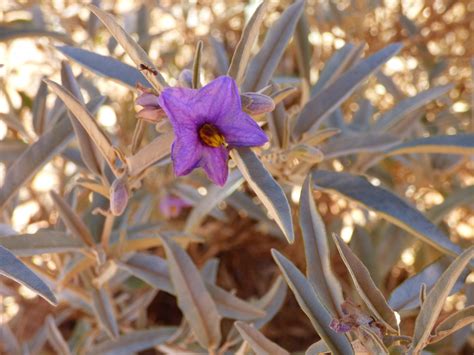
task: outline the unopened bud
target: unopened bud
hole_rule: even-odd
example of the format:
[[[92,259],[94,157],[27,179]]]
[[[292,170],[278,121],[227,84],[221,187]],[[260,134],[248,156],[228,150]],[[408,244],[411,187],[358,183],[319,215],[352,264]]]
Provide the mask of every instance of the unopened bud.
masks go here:
[[[184,87],[191,88],[193,87],[192,82],[193,74],[191,70],[189,69],[183,69],[179,75],[178,80],[179,86]]]
[[[270,112],[274,110],[275,106],[274,102],[272,98],[266,95],[258,93],[252,92],[248,92],[240,95],[243,109],[245,111],[251,115],[259,115]]]
[[[115,216],[121,216],[127,206],[129,197],[129,193],[126,183],[121,179],[116,179],[110,188],[110,209],[111,213]]]
[[[164,111],[160,106],[158,102],[158,96],[149,90],[145,88],[139,88],[140,94],[137,98],[135,102],[138,105],[144,107],[137,113],[137,117],[151,123],[156,123],[160,121],[167,116]]]

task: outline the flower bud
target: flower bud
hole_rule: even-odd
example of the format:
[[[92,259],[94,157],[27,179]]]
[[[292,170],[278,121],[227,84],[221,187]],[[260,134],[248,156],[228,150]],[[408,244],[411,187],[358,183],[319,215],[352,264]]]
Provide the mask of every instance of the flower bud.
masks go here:
[[[144,88],[139,88],[140,94],[137,98],[135,102],[138,105],[144,107],[137,113],[137,117],[151,123],[156,123],[160,121],[167,116],[163,110],[158,103],[158,96],[148,90]]]
[[[189,69],[183,69],[179,75],[178,80],[179,86],[190,88],[192,88],[193,87],[192,82],[193,74],[191,70]]]
[[[121,179],[116,179],[110,188],[110,209],[111,213],[115,216],[121,216],[127,206],[129,197],[129,192],[126,183]]]
[[[240,95],[243,109],[245,111],[251,115],[259,115],[270,112],[274,110],[275,106],[274,102],[272,98],[266,95],[258,93],[252,92],[248,92]]]

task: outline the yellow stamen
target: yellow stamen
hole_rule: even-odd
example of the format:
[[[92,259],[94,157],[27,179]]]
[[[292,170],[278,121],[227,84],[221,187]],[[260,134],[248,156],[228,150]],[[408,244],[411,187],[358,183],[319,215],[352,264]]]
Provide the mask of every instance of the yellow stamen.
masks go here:
[[[206,124],[202,125],[199,130],[199,136],[202,142],[208,146],[213,147],[218,147],[224,144],[225,144],[225,139],[224,137],[214,125],[206,123]]]

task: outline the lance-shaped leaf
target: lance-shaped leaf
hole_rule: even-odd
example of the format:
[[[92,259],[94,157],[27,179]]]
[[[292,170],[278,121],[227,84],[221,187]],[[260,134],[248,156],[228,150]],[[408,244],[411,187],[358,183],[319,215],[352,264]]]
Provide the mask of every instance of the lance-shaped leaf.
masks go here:
[[[3,185],[0,190],[0,208],[4,207],[8,200],[26,183],[54,156],[64,150],[73,137],[73,129],[70,122],[67,118],[63,118],[54,126],[40,137],[37,141],[30,145],[18,159],[11,165],[6,174]],[[98,97],[90,101],[87,105],[87,110],[91,112],[96,112],[103,102],[104,97]]]
[[[379,68],[384,63],[393,56],[399,52],[403,45],[397,43],[388,46],[357,64],[342,75],[332,84],[318,94],[305,105],[300,115],[297,117],[294,129],[294,138],[300,137],[304,133],[310,130],[316,130],[330,114],[336,110],[342,102],[343,102],[353,93],[355,89],[365,81],[367,77]]]
[[[387,155],[389,156],[403,154],[426,153],[462,154],[470,155],[474,154],[474,134],[458,134],[456,135],[449,135],[433,136],[414,139],[404,143],[395,146],[388,150]]]
[[[452,255],[456,255],[462,250],[459,246],[453,243],[434,225],[419,211],[397,196],[386,189],[372,185],[364,177],[352,175],[347,173],[341,173],[319,170],[312,173],[315,186],[341,195],[376,212],[387,220],[405,230],[444,253]]]
[[[333,54],[325,64],[323,69],[320,74],[318,80],[311,90],[311,96],[314,97],[325,88],[336,80],[341,74],[347,70],[354,61],[356,59],[360,56],[366,43],[364,43],[358,46],[348,43]]]
[[[146,80],[139,70],[127,64],[121,62],[111,57],[98,54],[79,48],[68,46],[57,46],[56,48],[62,53],[85,68],[99,75],[112,79],[117,82],[126,85],[131,88],[135,88],[137,83],[139,83],[146,87],[151,87],[150,83]]]
[[[13,162],[18,159],[21,154],[27,149],[28,145],[23,142],[19,140],[6,138],[0,141],[0,162]]]
[[[243,31],[232,58],[230,66],[227,74],[235,79],[238,85],[240,85],[245,74],[250,57],[252,49],[257,39],[264,16],[267,9],[268,1],[264,0],[257,8],[248,22]]]
[[[250,346],[255,352],[258,355],[289,355],[289,352],[282,348],[278,345],[272,341],[267,338],[253,326],[243,322],[242,321],[235,322],[235,326],[244,340],[248,342]]]
[[[441,340],[455,332],[460,329],[474,322],[474,306],[471,305],[451,315],[442,321],[435,329],[434,335],[430,336],[429,341],[431,343],[437,342]]]
[[[279,18],[268,31],[261,49],[251,61],[242,86],[242,92],[253,91],[258,91],[267,85],[278,65],[286,47],[295,30],[296,25],[304,9],[305,0],[297,0],[283,12]]]
[[[176,331],[176,327],[159,327],[161,328],[133,331],[121,336],[114,340],[109,340],[94,346],[87,354],[91,355],[96,354],[119,355],[123,355],[135,353],[149,349],[166,342]]]
[[[431,290],[439,278],[446,269],[449,264],[449,257],[443,257],[443,258],[432,263],[420,271],[412,277],[409,278],[403,282],[396,288],[392,292],[389,298],[388,302],[391,307],[396,310],[406,310],[415,308],[420,305],[419,292],[420,288],[424,284],[427,291]],[[452,289],[451,294],[458,291],[463,287],[463,281],[458,281]],[[466,269],[461,278],[467,277],[468,273]]]
[[[50,314],[46,319],[46,323],[49,343],[51,344],[56,354],[61,355],[70,355],[71,353],[68,345],[57,326],[55,320]]]
[[[47,88],[46,84],[42,81],[36,94],[35,99],[33,103],[32,113],[33,117],[32,119],[35,132],[40,135],[44,132],[46,121],[46,108]]]
[[[88,111],[81,103],[78,99],[77,99],[64,87],[46,78],[45,81],[53,92],[60,98],[71,112],[78,120],[101,153],[114,173],[117,175],[117,170],[115,166],[116,153],[109,139],[99,126],[98,124]]]
[[[438,280],[434,287],[428,294],[424,302],[416,319],[412,345],[410,349],[415,354],[419,353],[423,347],[425,347],[429,338],[430,334],[441,311],[446,298],[450,292],[456,281],[472,259],[474,258],[474,246],[465,251],[456,258]]]
[[[253,326],[257,329],[261,328],[274,318],[283,305],[286,298],[287,290],[287,285],[280,275],[275,281],[270,289],[266,293],[266,294],[256,301],[255,304],[258,308],[265,311],[265,315],[262,317],[251,319]],[[226,343],[229,344],[235,345],[240,342],[241,338],[239,333],[234,326],[229,332],[226,339]]]
[[[208,187],[206,196],[200,200],[198,204],[196,204],[186,221],[185,230],[191,232],[194,227],[198,226],[209,213],[216,206],[241,186],[244,180],[241,174],[238,170],[234,170],[229,177],[225,185],[222,187],[214,184]]]
[[[168,86],[165,80],[157,70],[153,63],[146,53],[120,25],[115,20],[112,16],[93,5],[88,5],[88,7],[99,19],[103,23],[133,61],[138,67],[144,65],[153,71],[145,70],[141,72],[150,82],[155,89],[159,92],[164,88]]]
[[[219,259],[217,258],[211,258],[206,261],[201,270],[201,274],[203,278],[207,283],[214,284],[216,284],[219,265]]]
[[[45,37],[53,39],[69,44],[75,44],[71,38],[68,34],[59,32],[45,30],[41,29],[19,28],[2,28],[2,30],[0,33],[0,42],[13,40],[20,38],[27,38],[29,39],[37,37]]]
[[[13,253],[1,246],[0,247],[0,274],[14,280],[32,290],[53,305],[57,304],[56,298],[50,289],[43,280],[39,278],[36,274],[21,262]]]
[[[289,243],[293,243],[294,239],[294,234],[292,218],[290,206],[283,190],[270,173],[269,173],[255,154],[250,148],[238,148],[231,151],[231,156],[244,177],[247,181],[252,189],[263,204],[268,210],[270,214],[275,220],[287,239]]]
[[[342,333],[337,333],[330,329],[329,325],[333,318],[321,302],[314,289],[310,283],[298,269],[290,261],[277,251],[272,248],[272,254],[275,261],[279,267],[286,281],[296,298],[300,307],[308,317],[321,338],[323,339],[334,354],[348,355],[354,353],[351,345],[347,337]]]
[[[77,238],[83,241],[86,245],[92,246],[95,244],[92,236],[87,227],[82,220],[66,202],[55,192],[51,190],[50,195],[58,210],[61,219],[64,223],[70,232]]]
[[[195,335],[200,345],[208,349],[215,349],[219,345],[221,338],[220,323],[221,319],[216,306],[204,283],[198,270],[187,253],[174,242],[162,236],[163,244],[167,257],[169,268],[170,276],[177,295],[178,304]]]
[[[325,160],[337,158],[338,157],[361,152],[377,152],[388,149],[398,144],[401,140],[396,137],[389,134],[373,133],[364,133],[360,134],[343,134],[331,140],[322,146],[321,147],[321,151],[323,152]]]
[[[218,39],[210,34],[209,39],[214,51],[214,55],[216,63],[216,70],[219,76],[220,75],[225,75],[229,67],[229,60],[227,56],[227,52],[225,47],[223,43]]]
[[[161,160],[166,160],[170,153],[171,149],[171,145],[174,139],[174,134],[170,132],[171,133],[165,133],[157,137],[151,142],[141,149],[134,155],[127,157],[128,172],[130,176],[135,176],[142,172],[147,168],[151,166],[157,162]]]
[[[365,266],[339,236],[333,233],[333,239],[336,245],[340,255],[354,283],[359,294],[371,312],[393,332],[398,332],[398,323],[394,312],[387,303],[382,293],[377,287],[373,281],[368,270]]]
[[[330,350],[327,345],[323,340],[319,340],[319,341],[313,344],[306,350],[305,355],[319,355],[322,353],[330,352]]]
[[[106,332],[110,338],[115,339],[119,336],[119,330],[117,321],[111,298],[110,297],[107,290],[104,288],[97,289],[93,288],[91,291],[93,309],[98,320],[101,326]]]
[[[34,234],[0,236],[0,245],[9,250],[17,256],[29,256],[38,255],[46,253],[52,253],[75,252],[82,251],[80,250],[86,246],[79,240],[71,237],[62,232],[47,230],[40,230]]]
[[[80,154],[83,162],[90,171],[98,176],[102,175],[103,160],[97,148],[86,131],[81,124],[79,118],[77,118],[73,112],[69,110],[68,115],[70,119],[79,144]],[[83,105],[84,101],[79,85],[75,78],[71,68],[67,62],[63,61],[61,64],[61,80],[64,87],[68,89],[71,94]]]
[[[158,256],[154,256],[141,253],[135,253],[131,258],[124,262],[118,263],[118,266],[155,287],[171,294],[176,294],[175,289],[170,279],[169,269],[166,261]],[[241,300],[232,294],[209,282],[205,282],[205,286],[216,304],[219,314],[227,318],[243,320],[250,320],[265,316],[265,312],[262,311],[261,308]]]
[[[318,294],[322,302],[328,309],[335,318],[341,311],[340,307],[344,300],[341,287],[331,268],[330,261],[330,251],[328,246],[326,230],[322,219],[318,212],[313,198],[312,191],[311,175],[308,175],[303,185],[300,201],[300,208],[299,212],[300,222],[304,242],[304,246],[306,261],[306,274],[310,282],[314,284],[315,290]]]
[[[453,88],[453,84],[449,84],[426,90],[414,96],[401,101],[393,108],[380,117],[375,124],[375,129],[386,131],[397,125],[397,123],[412,112],[422,107],[429,102],[437,98],[446,93]]]

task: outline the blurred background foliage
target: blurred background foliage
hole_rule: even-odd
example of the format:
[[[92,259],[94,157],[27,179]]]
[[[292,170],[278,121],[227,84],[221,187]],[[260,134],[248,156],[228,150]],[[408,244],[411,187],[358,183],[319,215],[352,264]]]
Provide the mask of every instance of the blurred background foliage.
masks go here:
[[[408,136],[425,136],[474,132],[473,102],[474,2],[467,0],[308,0],[303,16],[273,78],[278,85],[298,88],[283,102],[289,113],[297,111],[331,57],[348,43],[356,44],[365,58],[393,42],[403,42],[403,50],[391,59],[341,106],[342,122],[331,116],[330,124],[341,129],[370,129],[357,126],[357,112],[371,109],[373,122],[400,101],[435,86],[453,84],[448,94],[431,101],[416,112],[422,117]],[[43,103],[38,102],[42,77],[59,81],[62,60],[66,58],[54,46],[67,44],[134,64],[93,14],[79,1],[54,0],[36,1],[2,0],[0,7],[0,187],[10,164],[47,129],[57,103],[54,95],[48,95]],[[202,81],[207,82],[224,73],[246,22],[259,4],[255,1],[105,1],[95,0],[94,4],[111,13],[145,50],[170,85],[175,85],[182,69],[191,68],[197,41],[204,41],[201,63]],[[271,248],[277,248],[303,270],[305,263],[303,243],[299,236],[293,246],[264,229],[245,211],[222,201],[212,215],[195,232],[206,238],[206,244],[190,244],[188,251],[199,268],[213,257],[220,261],[216,284],[244,299],[263,296],[279,273],[270,253]],[[471,156],[422,154],[381,161],[370,168],[372,184],[387,186],[434,220],[458,245],[469,246],[474,238],[474,192],[474,162]],[[328,231],[340,234],[367,266],[376,283],[386,296],[406,279],[420,271],[439,255],[371,212],[335,194],[317,191],[313,194]],[[8,225],[17,233],[24,234],[55,226],[64,230],[49,192],[54,189],[81,213],[90,213],[92,193],[74,183],[88,175],[78,157],[75,141],[69,151],[53,158],[21,188],[15,202],[0,211],[1,235],[11,235]],[[20,344],[37,336],[49,314],[53,314],[64,339],[72,339],[93,324],[87,315],[63,303],[54,309],[26,288],[2,277],[0,281],[0,322],[4,336],[13,333]],[[130,148],[136,123],[136,90],[90,72],[71,61],[87,102],[100,94],[107,98],[95,117],[118,146]],[[137,279],[128,279],[115,294],[115,307],[119,308],[148,294],[136,322],[142,327],[157,325],[179,325],[182,316],[172,295],[162,292],[149,295],[145,284]],[[290,351],[303,351],[319,338],[289,291],[283,307],[263,331],[266,336]],[[159,203],[173,188],[173,174],[169,168],[151,172],[132,202],[130,215],[140,214],[141,222],[165,221],[172,229],[181,230],[189,210],[170,220],[158,208]],[[51,252],[27,259],[30,266],[53,278],[60,277],[69,261]],[[350,155],[324,161],[323,168],[338,171],[365,172],[363,158],[371,153],[361,153],[357,159]],[[465,307],[474,282],[471,273],[465,291],[448,297],[442,310],[447,315]],[[262,43],[265,32],[291,2],[271,0],[268,7],[258,43]],[[462,339],[451,339],[439,352],[472,354],[473,336],[465,332]],[[293,182],[282,179],[295,211],[300,197],[302,181]],[[350,282],[342,261],[333,253],[334,270],[343,282]],[[206,181],[197,178],[192,181],[199,195],[206,195]],[[40,109],[48,112],[49,118],[43,122],[34,122]],[[90,222],[94,235],[101,232],[97,220]],[[412,329],[415,322],[408,317],[403,328]],[[148,249],[159,256],[164,253],[153,246]],[[151,140],[154,130],[147,130],[145,140]],[[55,347],[47,344],[44,351],[55,352]],[[124,330],[134,326],[124,321]],[[72,285],[82,285],[73,277]]]

